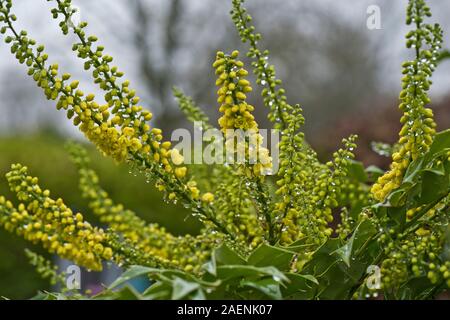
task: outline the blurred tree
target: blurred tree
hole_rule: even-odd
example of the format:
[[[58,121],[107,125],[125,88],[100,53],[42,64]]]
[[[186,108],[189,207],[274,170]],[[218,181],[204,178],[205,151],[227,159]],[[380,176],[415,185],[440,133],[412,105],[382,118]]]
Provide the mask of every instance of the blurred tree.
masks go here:
[[[263,34],[264,44],[272,53],[271,57],[280,72],[280,76],[286,84],[289,99],[294,103],[299,102],[304,108],[308,120],[306,126],[307,132],[313,135],[331,125],[337,120],[361,108],[378,95],[376,67],[379,61],[374,53],[374,47],[361,28],[345,21],[333,11],[297,2],[290,2],[283,6],[278,6],[272,1],[261,1],[257,3],[249,1],[249,10],[255,18],[255,22]],[[182,120],[174,105],[171,91],[172,85],[179,85],[202,105],[215,104],[213,80],[213,74],[210,64],[215,50],[247,49],[242,47],[232,26],[217,28],[218,25],[228,26],[224,16],[215,16],[216,9],[225,13],[224,7],[229,6],[227,2],[204,2],[200,9],[186,0],[171,0],[166,2],[163,11],[151,0],[136,0],[132,8],[134,17],[134,48],[138,53],[142,80],[152,99],[160,111],[157,120],[159,126],[169,130],[180,126]],[[257,118],[264,126],[266,110],[258,108]],[[254,94],[250,97],[257,106],[262,104],[258,94]],[[196,51],[202,52],[202,57],[199,62]]]
[[[141,66],[141,75],[146,85],[146,87],[161,109],[158,119],[158,126],[163,126],[167,128],[168,119],[173,117],[174,104],[171,95],[171,88],[173,85],[173,61],[175,52],[180,48],[180,35],[178,31],[180,27],[180,16],[183,9],[181,0],[172,0],[168,1],[168,11],[166,16],[161,23],[161,27],[163,34],[161,47],[162,52],[160,56],[164,57],[157,62],[153,59],[150,40],[148,36],[150,29],[150,12],[149,14],[143,0],[137,0],[134,2],[135,12],[135,45],[138,50],[139,62]]]
[[[2,115],[0,118],[0,134],[10,134],[16,132],[31,132],[49,127],[60,128],[59,120],[65,116],[57,113],[48,107],[45,98],[33,82],[30,81],[28,76],[21,70],[12,67],[7,68],[0,79],[0,108]]]

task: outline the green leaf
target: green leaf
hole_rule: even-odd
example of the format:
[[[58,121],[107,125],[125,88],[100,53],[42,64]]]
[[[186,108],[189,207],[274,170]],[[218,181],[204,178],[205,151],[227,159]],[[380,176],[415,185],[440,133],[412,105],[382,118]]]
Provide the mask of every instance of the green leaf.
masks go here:
[[[447,129],[436,134],[433,142],[430,148],[425,157],[427,161],[431,160],[435,155],[445,149],[449,149],[450,147],[450,129]]]
[[[216,270],[217,266],[215,255],[212,255],[210,261],[206,262],[202,267],[202,269],[206,271],[210,274],[216,276],[217,274]]]
[[[359,250],[367,245],[367,243],[373,240],[373,236],[377,234],[377,232],[379,232],[376,227],[372,220],[368,219],[362,221],[359,225],[355,238],[353,242],[353,250],[355,255],[360,253],[357,251]],[[363,252],[367,253],[367,247],[365,251]]]
[[[250,287],[259,291],[264,294],[271,299],[280,300],[282,299],[282,294],[280,288],[280,282],[275,280],[272,278],[266,278],[261,280],[255,281],[248,281],[246,280],[240,283],[244,287]]]
[[[348,172],[349,176],[355,179],[360,182],[366,182],[368,179],[368,175],[367,177],[366,171],[362,162],[357,161],[353,160],[350,160],[349,163],[348,168]]]
[[[332,254],[337,254],[344,262],[349,268],[350,264],[350,261],[352,252],[353,244],[355,237],[357,231],[359,227],[359,224],[358,226],[348,241],[347,241],[345,245],[337,249],[336,251],[332,252]]]
[[[381,176],[385,173],[385,171],[376,166],[372,165],[370,165],[365,169],[366,173],[370,175],[371,176],[371,180],[375,181]]]
[[[306,275],[295,273],[288,273],[288,275],[293,275],[298,278],[301,278],[305,280],[313,283],[317,285],[320,283],[318,281],[314,276],[310,275]],[[289,279],[291,278],[289,277],[288,277]]]
[[[219,248],[215,249],[214,254],[214,255],[217,265],[237,265],[246,264],[245,260],[234,251],[227,246],[228,245],[222,244]]]
[[[259,267],[272,266],[282,271],[290,269],[290,265],[294,255],[294,253],[285,249],[280,248],[263,244],[256,249],[248,258],[248,264]]]
[[[58,299],[58,294],[48,292],[44,291],[39,291],[38,294],[37,294],[30,299],[31,300],[60,300],[62,299]],[[63,300],[65,300],[64,298]]]
[[[172,300],[177,300],[185,298],[187,296],[194,291],[199,289],[200,287],[199,283],[191,282],[187,281],[177,277],[173,280],[173,283]]]
[[[444,165],[444,162],[439,161],[439,162],[435,164],[430,168],[425,169],[424,171],[427,171],[435,173],[437,175],[445,175],[446,171],[446,169]]]
[[[133,265],[127,270],[109,286],[109,289],[112,289],[120,285],[125,283],[134,278],[147,274],[151,273],[160,272],[161,270],[153,268],[143,266]]]
[[[207,298],[205,294],[204,289],[203,291],[200,287],[195,293],[191,295],[191,299],[194,300],[206,300]]]
[[[108,289],[106,289],[98,294],[92,297],[93,300],[139,300],[143,299],[143,297],[132,285],[128,284],[125,285],[119,289],[114,290]]]
[[[217,274],[219,279],[227,280],[235,278],[248,277],[252,277],[256,278],[266,276],[270,276],[275,278],[273,279],[284,281],[288,281],[287,277],[280,271],[274,267],[257,267],[245,265],[225,265],[217,267]]]
[[[342,299],[346,298],[345,294],[348,286],[353,286],[345,270],[348,268],[339,256],[333,253],[342,246],[342,242],[338,239],[330,238],[318,249],[314,253],[309,262],[305,266],[302,271],[304,273],[314,275],[319,282],[315,292],[313,298],[336,299]]]
[[[312,299],[349,299],[349,292],[357,285],[364,274],[368,265],[373,264],[380,251],[377,247],[378,243],[376,240],[371,240],[371,234],[377,231],[369,220],[364,220],[359,225],[358,231],[354,237],[350,266],[347,265],[339,255],[335,254],[337,250],[342,247],[342,240],[330,237],[314,254],[302,270],[302,273],[313,275],[320,283],[305,293],[300,292],[298,295],[292,295],[296,298],[308,298],[304,296],[310,295],[314,292]],[[360,246],[365,246],[366,249],[362,250]],[[361,251],[357,255],[357,249]]]
[[[143,294],[142,293],[144,299],[154,300],[159,299],[168,300],[171,298],[172,292],[172,284],[169,282],[156,282],[146,289]]]
[[[391,220],[395,222],[398,226],[402,227],[405,225],[406,221],[406,212],[407,210],[405,206],[401,206],[403,207],[387,207],[387,214]]]
[[[315,246],[315,244],[308,243],[306,242],[307,238],[308,237],[304,237],[298,240],[297,240],[285,248],[287,250],[292,252],[297,253],[303,252]]]
[[[431,284],[429,279],[425,276],[417,277],[410,279],[403,285],[399,289],[397,299],[408,300],[413,300],[424,299],[429,298],[430,293],[435,289]]]
[[[410,182],[408,183],[412,183],[416,180],[415,179],[420,172],[423,168],[426,163],[424,160],[424,157],[421,157],[411,162],[406,171],[403,179],[403,183]]]
[[[143,298],[142,297],[133,287],[129,285],[126,285],[119,290],[115,292],[115,300],[140,300]]]
[[[311,275],[304,275],[296,273],[285,273],[285,274],[289,280],[289,285],[285,286],[286,287],[281,288],[284,298],[288,298],[292,296],[293,298],[298,299],[312,299],[317,291],[317,286],[319,285],[319,281],[315,277]]]
[[[334,238],[330,238],[321,246],[314,252],[312,257],[310,261],[306,264],[302,271],[307,274],[312,274],[318,278],[318,275],[324,274],[337,260],[335,256],[331,254],[340,247],[342,243],[339,239]]]
[[[407,195],[407,190],[405,187],[401,187],[397,189],[390,193],[388,197],[389,205],[393,207],[398,207],[404,204],[405,204],[408,194]]]
[[[433,170],[424,170],[422,177],[422,186],[420,200],[420,204],[424,204],[431,203],[440,198],[446,195],[449,191],[449,187],[450,183],[449,176],[445,174],[445,169],[442,174],[441,171]]]

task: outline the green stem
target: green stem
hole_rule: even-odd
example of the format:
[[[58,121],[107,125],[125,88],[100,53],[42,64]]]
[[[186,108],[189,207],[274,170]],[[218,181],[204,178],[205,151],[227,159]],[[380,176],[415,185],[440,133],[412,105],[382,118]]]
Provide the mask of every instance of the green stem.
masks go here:
[[[249,38],[250,44],[255,53],[255,57],[258,65],[264,69],[264,81],[268,84],[267,88],[270,92],[269,95],[272,96],[276,106],[276,111],[281,122],[282,126],[282,130],[286,128],[288,123],[284,116],[285,116],[283,111],[280,107],[280,103],[278,100],[277,95],[275,91],[275,88],[269,85],[272,82],[264,65],[261,65],[259,61],[263,61],[265,57],[261,53],[257,46],[256,39],[255,41],[255,37]],[[238,14],[242,24],[243,28],[248,29],[247,22],[243,12],[239,4],[236,8]]]
[[[431,209],[448,196],[450,192],[450,189],[449,191],[431,203],[429,204],[424,208],[419,211],[405,226],[404,230],[413,229],[410,231],[413,231],[419,226],[414,224],[421,218]]]
[[[261,204],[262,209],[262,213],[268,227],[268,240],[271,245],[275,244],[276,240],[275,236],[275,232],[269,205],[266,204],[270,202],[270,201],[265,192],[261,181],[257,178],[255,179],[258,179],[256,183],[258,194],[262,198],[258,200],[262,205]]]

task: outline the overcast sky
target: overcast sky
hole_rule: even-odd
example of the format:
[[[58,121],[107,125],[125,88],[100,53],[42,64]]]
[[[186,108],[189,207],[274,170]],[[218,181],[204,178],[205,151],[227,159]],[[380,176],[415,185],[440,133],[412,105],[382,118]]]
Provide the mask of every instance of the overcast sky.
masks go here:
[[[268,21],[277,27],[273,21],[279,19],[289,12],[298,12],[298,27],[307,32],[320,34],[321,25],[309,25],[306,14],[309,9],[321,10],[328,15],[335,15],[344,23],[363,30],[374,47],[374,54],[382,58],[382,63],[375,72],[379,73],[379,85],[388,95],[399,91],[401,62],[407,58],[409,53],[405,48],[403,38],[407,30],[404,24],[406,0],[282,0],[247,0],[249,7],[265,4],[267,10],[254,15],[256,24]],[[114,63],[120,67],[138,90],[144,90],[137,81],[138,70],[135,61],[136,57],[133,51],[127,43],[133,27],[133,18],[126,6],[134,0],[74,0],[73,3],[80,8],[81,18],[89,22],[89,32],[97,35],[105,46],[107,52],[115,58]],[[76,59],[70,50],[74,38],[62,36],[56,22],[52,20],[49,10],[54,4],[43,0],[15,0],[13,11],[17,14],[19,27],[30,31],[30,36],[39,42],[45,44],[51,60],[59,63],[62,70],[72,73],[81,81],[81,86],[85,91],[98,92],[90,82],[89,76],[83,73],[81,61]],[[36,97],[33,101],[33,106],[25,106],[37,110],[49,109],[49,105],[33,86],[32,80],[25,78],[26,70],[18,64],[5,44],[0,43],[0,109],[6,103],[2,97],[16,91],[19,95],[25,90],[36,93]],[[194,35],[192,42],[191,58],[185,55],[179,65],[185,68],[192,68],[199,60],[200,53],[195,51],[196,42],[195,37],[201,39],[206,35],[211,35],[211,27],[219,29],[223,28],[222,23],[233,24],[228,17],[230,0],[185,0],[187,6],[185,14],[194,24],[197,14],[209,14],[211,18],[204,34]],[[446,62],[439,69],[434,77],[435,83],[432,93],[436,98],[446,95],[450,86],[450,62]],[[450,22],[448,18],[450,11],[450,2],[446,0],[430,0],[434,20],[442,24],[445,30],[450,30]],[[369,30],[366,26],[368,15],[366,11],[369,5],[378,5],[381,10],[381,30]],[[156,27],[151,31],[157,34],[158,14],[166,9],[164,0],[148,0],[148,9],[152,12]],[[212,61],[200,61],[209,65]],[[449,36],[445,33],[445,40],[449,40]],[[63,114],[55,116],[63,119]],[[151,102],[145,105],[151,108]],[[18,98],[17,103],[24,103]],[[222,8],[228,5],[228,10]],[[304,12],[298,8],[305,8]],[[26,85],[23,81],[30,81]],[[141,96],[146,96],[144,91]]]

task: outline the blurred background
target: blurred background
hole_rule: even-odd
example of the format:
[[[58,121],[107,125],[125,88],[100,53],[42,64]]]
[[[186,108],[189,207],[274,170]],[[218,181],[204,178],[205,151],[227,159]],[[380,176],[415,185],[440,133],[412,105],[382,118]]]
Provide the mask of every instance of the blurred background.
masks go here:
[[[359,135],[358,157],[367,165],[385,166],[389,162],[370,150],[371,141],[392,143],[396,141],[400,114],[397,108],[397,97],[400,89],[401,63],[412,55],[404,46],[406,1],[378,0],[248,0],[246,4],[257,28],[263,35],[262,48],[268,48],[291,104],[299,103],[303,107],[306,119],[305,130],[309,141],[325,161],[338,146],[342,138],[354,132]],[[154,125],[164,129],[168,138],[172,129],[183,127],[191,128],[179,111],[171,93],[172,86],[178,86],[201,106],[215,122],[218,116],[212,65],[216,50],[246,52],[247,47],[240,42],[229,15],[231,0],[73,0],[73,4],[79,8],[81,20],[89,22],[88,33],[97,35],[106,48],[105,52],[114,57],[114,62],[126,75],[144,103],[155,114]],[[7,172],[11,163],[20,162],[28,166],[32,174],[39,177],[42,184],[77,210],[88,213],[87,204],[78,196],[76,172],[62,146],[67,139],[84,139],[65,117],[47,100],[10,53],[8,48],[3,42],[0,46],[0,178]],[[160,223],[176,234],[196,233],[199,227],[183,209],[164,204],[159,193],[141,178],[129,173],[127,166],[118,166],[90,148],[94,166],[111,196],[148,220]],[[14,1],[14,11],[19,19],[18,24],[40,43],[44,44],[52,62],[58,62],[61,69],[80,80],[83,91],[101,95],[71,50],[75,37],[64,37],[49,12],[54,2],[30,0]],[[0,229],[0,296],[11,298],[29,298],[40,289],[48,289],[47,283],[39,279],[22,252],[29,245]],[[431,95],[440,130],[450,126],[450,60],[441,63],[435,74]],[[429,0],[434,21],[441,23],[445,31],[450,29],[448,17],[450,2],[443,0]],[[256,106],[257,118],[262,128],[268,128],[267,113],[256,90],[250,97],[251,103]],[[374,13],[367,9],[374,5],[380,9],[380,29],[367,28],[367,21]],[[10,197],[4,178],[0,179],[0,193]]]

